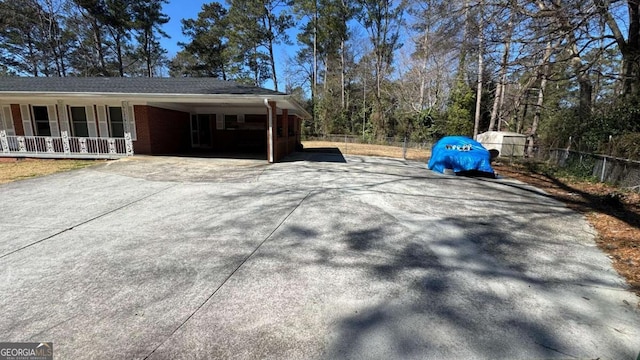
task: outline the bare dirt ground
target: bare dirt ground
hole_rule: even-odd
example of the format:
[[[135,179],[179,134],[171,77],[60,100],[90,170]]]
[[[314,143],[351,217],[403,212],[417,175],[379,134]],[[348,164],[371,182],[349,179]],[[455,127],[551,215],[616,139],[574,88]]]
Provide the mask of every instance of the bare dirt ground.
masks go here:
[[[11,158],[0,161],[0,184],[33,177],[42,176],[58,172],[71,170],[81,168],[99,163],[99,161],[85,160],[64,160],[42,159],[15,159]]]
[[[626,278],[632,290],[640,296],[640,193],[629,191],[605,184],[573,179],[568,177],[556,176],[534,164],[514,164],[498,163],[493,167],[500,176],[513,178],[535,186],[543,190],[556,199],[563,202],[569,207],[585,215],[587,219],[598,232],[597,244],[611,258],[615,269]],[[402,148],[378,145],[334,143],[330,142],[311,141],[303,143],[306,148],[338,148],[344,154],[394,157],[398,158],[402,157]],[[406,159],[422,161],[426,161],[430,155],[430,149],[408,149]]]

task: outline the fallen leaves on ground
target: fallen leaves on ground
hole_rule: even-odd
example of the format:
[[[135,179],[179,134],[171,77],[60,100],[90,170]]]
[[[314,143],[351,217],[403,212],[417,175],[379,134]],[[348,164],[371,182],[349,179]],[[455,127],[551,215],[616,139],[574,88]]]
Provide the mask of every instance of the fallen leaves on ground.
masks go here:
[[[598,232],[597,244],[611,259],[614,267],[622,276],[626,278],[632,290],[640,296],[640,193],[622,189],[607,184],[582,181],[549,175],[532,171],[525,166],[515,165],[498,165],[494,166],[497,173],[506,177],[514,178],[537,187],[543,190],[555,198],[565,203],[568,207],[584,214],[589,222]]]

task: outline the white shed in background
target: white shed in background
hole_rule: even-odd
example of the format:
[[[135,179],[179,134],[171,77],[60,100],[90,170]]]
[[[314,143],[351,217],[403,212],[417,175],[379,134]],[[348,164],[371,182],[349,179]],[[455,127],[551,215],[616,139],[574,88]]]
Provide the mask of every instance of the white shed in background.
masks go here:
[[[494,149],[499,151],[499,156],[508,157],[523,157],[525,153],[525,149],[527,136],[522,134],[511,132],[493,131],[489,131],[477,135],[477,141],[481,143],[488,150]]]

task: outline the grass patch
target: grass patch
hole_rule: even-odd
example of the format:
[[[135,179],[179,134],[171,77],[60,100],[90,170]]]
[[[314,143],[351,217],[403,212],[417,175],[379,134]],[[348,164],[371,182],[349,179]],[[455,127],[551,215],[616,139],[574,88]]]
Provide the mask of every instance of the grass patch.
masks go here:
[[[403,150],[401,147],[388,146],[384,145],[366,144],[338,142],[318,141],[303,141],[304,148],[338,148],[343,155],[360,155],[398,158],[402,158]],[[407,148],[406,159],[426,162],[430,156],[431,152],[431,148],[425,148],[421,149],[417,148]]]
[[[39,159],[16,159],[18,160],[4,161],[0,162],[0,184],[56,173],[66,171],[82,168],[103,162],[104,161],[86,160],[77,160]]]

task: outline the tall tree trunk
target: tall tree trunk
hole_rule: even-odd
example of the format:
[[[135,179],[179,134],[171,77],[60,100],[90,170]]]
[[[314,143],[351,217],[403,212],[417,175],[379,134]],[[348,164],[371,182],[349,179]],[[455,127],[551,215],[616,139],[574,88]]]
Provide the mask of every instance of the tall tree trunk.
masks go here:
[[[276,68],[274,53],[273,46],[274,48],[274,41],[273,36],[268,38],[267,48],[269,55],[269,62],[271,70],[271,77],[274,84],[274,89],[277,93],[278,89],[278,86]],[[270,10],[264,7],[265,15],[263,22],[265,28],[273,34],[273,25],[271,21]]]
[[[341,109],[344,110],[345,108],[345,41],[341,39],[340,50],[340,60],[341,82]]]
[[[108,76],[105,59],[103,45],[103,41],[100,26],[95,18],[92,18],[92,26],[94,38],[94,46],[98,57],[99,71],[103,76]]]
[[[623,62],[623,67],[624,71],[623,76],[623,90],[625,95],[632,94],[637,95],[640,90],[639,81],[640,83],[640,1],[636,0],[628,0],[628,7],[629,21],[628,40],[626,46],[622,48]]]
[[[274,83],[274,89],[277,93],[278,89],[278,84],[276,70],[275,57],[274,59],[273,41],[269,39],[269,43],[268,48],[270,60],[270,64],[272,75],[272,79]]]
[[[501,112],[504,101],[504,94],[506,90],[507,70],[511,43],[513,30],[513,14],[507,26],[507,37],[505,38],[503,56],[502,56],[500,73],[499,78],[499,82],[497,86],[492,109],[489,127],[488,130],[491,131],[495,130],[496,126],[496,122]]]
[[[552,52],[552,47],[551,42],[548,42],[546,47],[542,65],[539,71],[541,79],[539,87],[535,113],[534,116],[531,129],[528,140],[527,154],[530,158],[533,154],[535,143],[535,139],[537,135],[537,131],[540,121],[542,108],[544,101],[544,93],[546,89],[549,73],[549,62]]]
[[[591,116],[592,100],[592,92],[593,86],[589,74],[589,70],[588,66],[584,64],[579,52],[577,40],[573,29],[566,34],[567,48],[570,58],[570,64],[575,74],[580,89],[579,94],[579,107],[578,112],[581,121],[589,121]],[[570,21],[561,13],[559,20],[563,27],[571,29]]]
[[[640,1],[636,0],[627,0],[628,20],[628,38],[626,41],[623,34],[609,8],[609,2],[602,0],[594,0],[595,5],[609,28],[613,37],[615,40],[622,56],[622,95],[638,95],[640,92]]]
[[[118,33],[116,33],[114,37],[116,49],[116,53],[118,65],[118,69],[119,75],[120,77],[124,77],[124,66],[123,62],[122,45],[122,36]]]
[[[312,94],[312,116],[315,124],[317,124],[316,104],[317,98],[317,39],[318,17],[318,11],[317,0],[314,0],[314,9],[313,22],[314,22],[313,29],[313,63],[312,86],[311,90]],[[317,133],[317,126],[316,128],[316,135]]]
[[[29,57],[29,63],[30,61],[32,75],[37,78],[39,75],[38,67],[38,63],[36,57],[36,52],[34,48],[35,46],[32,37],[30,33],[28,33],[27,38],[28,49]]]
[[[483,0],[480,0],[479,5],[480,10],[479,21],[479,28],[478,65],[478,77],[477,84],[476,101],[476,105],[474,123],[473,138],[476,139],[478,134],[481,115],[481,107],[483,80],[483,73],[484,69],[483,66],[484,42],[484,38],[483,7]]]
[[[152,77],[152,62],[151,57],[152,52],[151,35],[151,31],[145,31],[145,38],[146,60],[146,67],[147,75],[148,77]]]

